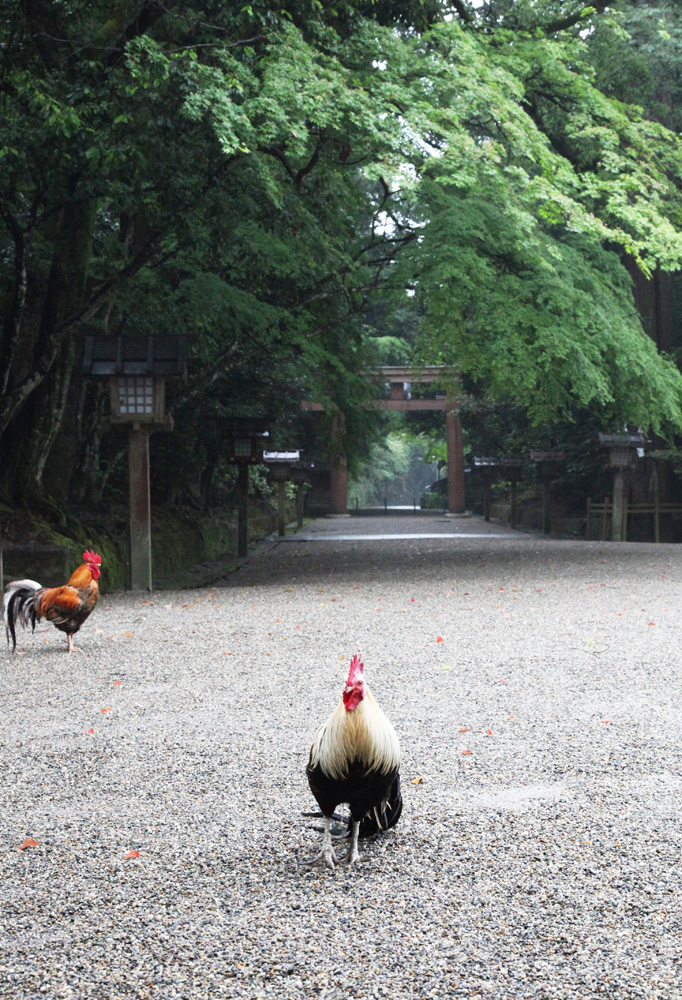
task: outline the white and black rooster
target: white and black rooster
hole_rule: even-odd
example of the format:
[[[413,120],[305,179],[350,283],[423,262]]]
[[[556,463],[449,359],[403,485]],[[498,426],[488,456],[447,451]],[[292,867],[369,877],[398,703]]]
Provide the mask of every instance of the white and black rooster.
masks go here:
[[[391,724],[373,697],[363,678],[364,665],[356,654],[351,660],[350,669],[341,701],[320,729],[313,744],[306,772],[311,790],[320,808],[324,823],[321,850],[312,861],[323,860],[332,870],[337,861],[332,844],[332,823],[340,817],[334,812],[340,804],[347,803],[350,810],[350,825],[338,836],[351,838],[347,861],[351,866],[358,858],[358,840],[393,827],[397,822],[402,810],[399,773],[400,747],[398,738]]]

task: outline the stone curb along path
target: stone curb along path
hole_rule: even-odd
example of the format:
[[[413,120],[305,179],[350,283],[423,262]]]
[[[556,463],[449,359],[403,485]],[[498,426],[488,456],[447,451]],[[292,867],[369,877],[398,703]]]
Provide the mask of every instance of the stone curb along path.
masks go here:
[[[79,635],[83,654],[68,656],[55,630],[21,634],[17,656],[3,655],[0,669],[0,997],[15,1000],[112,1000],[232,998],[435,998],[677,1000],[682,993],[680,962],[682,869],[682,730],[680,644],[682,594],[679,546],[586,543],[515,534],[473,518],[456,522],[404,518],[399,528],[375,518],[314,522],[303,530],[316,541],[272,541],[256,547],[246,564],[210,587],[141,595],[108,593]],[[320,840],[301,813],[314,807],[303,772],[314,733],[339,699],[351,654],[362,653],[367,681],[402,739],[404,812],[393,833],[364,845],[355,869],[306,867]]]

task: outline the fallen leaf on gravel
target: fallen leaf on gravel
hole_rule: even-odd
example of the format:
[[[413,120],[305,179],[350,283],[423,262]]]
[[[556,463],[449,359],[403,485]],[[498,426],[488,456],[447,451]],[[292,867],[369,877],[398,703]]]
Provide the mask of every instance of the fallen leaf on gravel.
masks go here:
[[[605,718],[601,720],[602,724],[612,724],[612,720],[607,718]]]
[[[436,641],[439,643],[443,641],[443,638],[440,636],[438,636]]]
[[[137,850],[131,850],[124,856],[124,860],[127,859],[132,859],[139,858],[141,853]]]
[[[412,783],[416,785],[423,783],[423,776],[420,775],[414,779],[412,779]]]
[[[492,735],[492,730],[489,728],[487,731],[487,735],[489,736]]]
[[[465,727],[458,729],[458,733],[462,733],[470,731],[469,730],[469,729]]]
[[[39,846],[37,841],[31,837],[27,837],[19,847],[18,850],[21,851],[29,847]]]
[[[87,731],[87,734],[94,734],[94,730],[95,729],[91,728]]]
[[[463,752],[462,750],[462,755],[471,755],[473,751],[469,750],[464,750]]]
[[[109,707],[105,707],[101,709],[102,714],[103,713],[108,713],[112,711],[113,710]]]
[[[123,684],[122,683],[122,681],[120,680],[116,680],[113,682],[115,686]]]
[[[133,633],[127,632],[124,634],[129,637],[133,637],[134,635]]]
[[[451,666],[452,665],[443,665],[442,668],[444,670],[448,670],[452,669]]]

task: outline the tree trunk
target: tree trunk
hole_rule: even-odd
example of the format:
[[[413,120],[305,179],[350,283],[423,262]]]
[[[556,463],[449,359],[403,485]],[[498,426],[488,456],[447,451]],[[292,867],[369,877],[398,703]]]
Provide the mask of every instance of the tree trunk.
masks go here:
[[[60,428],[70,386],[75,354],[74,334],[64,322],[79,310],[84,297],[91,253],[96,201],[72,202],[64,208],[53,250],[51,266],[41,313],[40,333],[35,344],[32,373],[6,399],[4,424],[11,431],[10,452],[13,458],[15,499],[22,502],[42,492],[42,478],[46,463]]]

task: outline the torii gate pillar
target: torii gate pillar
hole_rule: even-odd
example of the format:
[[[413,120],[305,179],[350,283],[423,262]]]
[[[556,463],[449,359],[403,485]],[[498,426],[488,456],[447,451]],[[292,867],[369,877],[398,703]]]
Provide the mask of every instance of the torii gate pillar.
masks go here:
[[[342,411],[336,411],[332,420],[332,447],[330,497],[330,514],[338,516],[347,514],[348,498],[347,499],[348,485],[347,459],[345,452],[345,417]]]
[[[464,463],[463,442],[461,422],[456,410],[454,403],[448,403],[446,410],[447,473],[448,477],[448,514],[465,514],[464,479]]]

